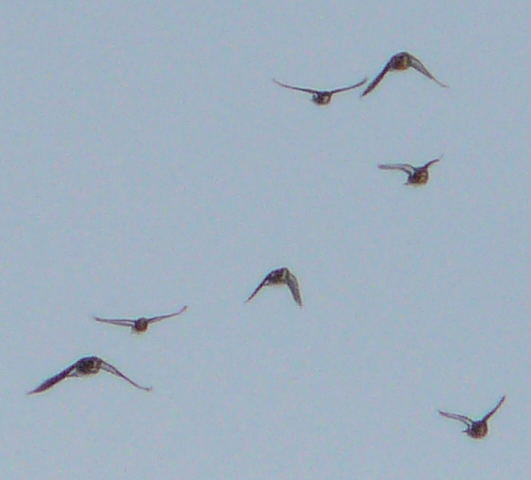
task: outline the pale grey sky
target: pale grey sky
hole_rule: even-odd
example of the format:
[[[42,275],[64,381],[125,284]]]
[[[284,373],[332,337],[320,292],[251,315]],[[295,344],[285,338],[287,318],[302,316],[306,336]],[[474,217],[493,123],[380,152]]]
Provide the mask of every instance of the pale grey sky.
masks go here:
[[[529,2],[399,2],[188,2],[6,2],[0,8],[2,177],[0,307],[4,321],[1,370],[3,381],[0,455],[4,479],[51,479],[410,480],[524,480],[531,477],[530,291],[530,57]],[[404,49],[418,56],[448,90],[413,71],[390,74],[376,90],[360,100],[361,89],[336,95],[329,106],[317,107],[305,94],[281,88],[270,80],[327,89],[374,77],[392,55]],[[154,386],[148,394],[105,372],[92,378],[67,380],[38,396],[24,393],[86,354],[101,356],[140,384]],[[269,270],[287,265],[299,278],[305,307],[298,309],[286,289],[265,289],[248,304],[242,303]],[[490,422],[491,434],[477,442],[460,433],[462,424],[438,416],[437,408],[480,418],[505,393],[508,399]],[[137,317],[173,312],[186,304],[186,313],[153,326],[144,336],[131,335],[126,329],[94,322],[90,316]],[[425,188],[404,187],[405,174],[376,169],[379,163],[423,164],[444,153]]]

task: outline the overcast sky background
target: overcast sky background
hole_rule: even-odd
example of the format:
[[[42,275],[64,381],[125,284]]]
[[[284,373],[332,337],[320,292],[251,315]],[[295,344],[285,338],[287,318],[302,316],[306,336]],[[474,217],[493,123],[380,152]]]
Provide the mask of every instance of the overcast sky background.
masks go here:
[[[183,1],[4,2],[0,8],[1,179],[0,308],[4,324],[0,368],[3,382],[0,451],[4,479],[75,479],[392,480],[531,479],[530,284],[530,80],[529,1],[465,2]],[[446,90],[414,71],[389,74],[374,92],[360,100],[361,89],[336,95],[329,106],[317,107],[306,94],[277,87],[270,79],[329,90],[375,76],[392,55],[404,49],[418,56],[438,79],[452,87]],[[105,372],[91,378],[66,380],[41,395],[24,394],[82,356],[100,355],[140,384],[154,386],[148,394]],[[279,266],[288,266],[299,278],[305,307],[298,309],[286,289],[266,288],[248,304],[242,303],[267,272]],[[478,442],[461,433],[462,424],[438,416],[437,408],[480,418],[505,394],[508,400],[490,422],[490,436]],[[145,335],[131,335],[127,329],[94,322],[90,316],[137,317],[174,312],[186,303],[188,312],[153,326]],[[420,165],[443,154],[425,188],[406,187],[404,173],[377,169],[376,164],[404,162]]]

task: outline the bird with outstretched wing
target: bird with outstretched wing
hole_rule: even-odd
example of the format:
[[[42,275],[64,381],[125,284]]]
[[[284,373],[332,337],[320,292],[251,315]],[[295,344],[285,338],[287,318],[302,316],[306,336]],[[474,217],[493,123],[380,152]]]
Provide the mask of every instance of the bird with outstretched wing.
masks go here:
[[[126,376],[115,367],[96,356],[92,356],[88,357],[83,357],[66,368],[62,371],[46,380],[33,390],[27,393],[30,394],[39,393],[47,390],[64,379],[70,377],[79,377],[98,373],[101,369],[120,377],[139,389],[150,391],[152,387],[144,387],[138,384]]]
[[[434,81],[442,87],[448,88],[448,85],[441,82],[434,77],[422,63],[418,58],[407,52],[401,52],[391,57],[383,69],[365,89],[361,95],[363,97],[372,91],[381,81],[386,74],[390,71],[398,71],[405,70],[409,68],[413,68],[430,79]]]
[[[378,165],[378,168],[386,170],[400,170],[404,172],[409,176],[405,185],[423,185],[427,183],[429,179],[429,173],[428,168],[433,164],[439,162],[442,157],[432,160],[424,165],[419,167],[415,167],[409,164],[382,164]]]
[[[466,416],[458,414],[438,410],[441,416],[460,421],[466,425],[466,429],[462,431],[472,438],[479,439],[485,437],[488,432],[488,426],[487,422],[492,415],[497,411],[506,398],[504,395],[493,409],[488,412],[485,416],[478,420],[474,420]]]
[[[290,89],[304,92],[312,94],[312,101],[319,105],[325,105],[329,104],[331,100],[333,95],[337,93],[347,91],[358,87],[364,84],[367,80],[367,77],[361,81],[353,85],[345,87],[338,88],[331,90],[319,90],[308,88],[299,87],[291,85],[286,84],[273,79],[274,82],[280,86]]]
[[[151,317],[142,317],[135,319],[125,319],[123,318],[113,319],[97,317],[92,317],[99,322],[112,324],[114,325],[131,327],[133,332],[142,333],[140,332],[145,332],[150,324],[169,318],[176,316],[184,312],[189,307],[185,306],[178,311],[173,313]]]
[[[287,285],[296,303],[302,307],[302,302],[299,285],[297,279],[294,274],[291,273],[288,268],[283,267],[274,270],[267,274],[261,282],[246,300],[248,303],[264,286],[277,285]]]

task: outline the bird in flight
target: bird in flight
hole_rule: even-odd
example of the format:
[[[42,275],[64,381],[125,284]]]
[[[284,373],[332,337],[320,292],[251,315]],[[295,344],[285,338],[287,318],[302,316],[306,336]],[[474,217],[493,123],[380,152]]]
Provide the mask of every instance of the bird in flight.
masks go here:
[[[505,398],[505,394],[499,401],[495,407],[490,411],[482,418],[478,420],[473,420],[470,418],[463,415],[445,412],[439,410],[440,415],[463,422],[466,426],[466,429],[462,432],[473,438],[478,439],[482,438],[486,436],[488,432],[488,427],[487,422],[491,416],[495,413],[504,401],[506,397]]]
[[[440,157],[431,161],[420,167],[415,167],[409,164],[382,164],[378,165],[378,168],[388,170],[400,170],[405,172],[408,176],[407,183],[406,181],[405,185],[414,185],[418,186],[423,185],[427,183],[429,179],[429,174],[428,170],[431,165],[440,161]]]
[[[286,84],[280,82],[275,79],[272,80],[277,84],[285,88],[306,92],[312,94],[312,101],[319,105],[326,105],[330,103],[333,95],[337,93],[350,90],[358,87],[364,84],[367,80],[367,77],[361,81],[353,85],[332,90],[326,91],[299,87]]]
[[[361,96],[364,96],[371,92],[380,82],[389,71],[398,70],[405,70],[411,67],[415,69],[441,86],[447,88],[448,86],[435,78],[419,60],[408,52],[401,52],[391,57],[383,69],[367,87],[363,92]]]
[[[274,270],[267,274],[266,276],[258,286],[247,299],[246,302],[248,302],[265,286],[278,285],[282,285],[284,284],[288,286],[295,301],[298,305],[302,307],[302,301],[298,282],[295,276],[290,272],[288,268],[283,267]]]
[[[46,380],[32,391],[28,392],[28,394],[40,393],[52,387],[59,382],[68,377],[79,377],[98,373],[101,369],[122,378],[134,386],[145,391],[150,391],[152,387],[144,387],[139,385],[123,374],[118,369],[96,356],[92,356],[88,357],[83,357],[59,373]]]
[[[126,326],[131,327],[133,333],[141,333],[146,331],[151,323],[157,322],[164,319],[176,316],[184,312],[188,307],[184,306],[177,312],[148,318],[142,317],[135,319],[105,319],[107,318],[94,317],[95,320],[100,322],[114,324],[112,325]]]

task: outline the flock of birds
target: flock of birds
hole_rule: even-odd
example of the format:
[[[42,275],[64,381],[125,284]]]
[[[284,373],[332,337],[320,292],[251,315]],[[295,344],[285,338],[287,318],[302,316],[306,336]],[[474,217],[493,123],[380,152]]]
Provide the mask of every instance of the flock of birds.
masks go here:
[[[366,88],[361,95],[362,97],[374,90],[388,72],[395,71],[401,71],[413,68],[442,87],[447,88],[449,87],[435,78],[422,63],[419,59],[407,52],[401,52],[391,57],[382,70]],[[428,170],[431,165],[439,161],[441,157],[430,161],[421,167],[416,167],[409,164],[388,164],[378,165],[379,168],[389,170],[400,170],[405,172],[409,176],[405,184],[418,186],[426,184],[429,179],[429,175]],[[319,90],[295,86],[283,83],[275,79],[272,80],[281,87],[304,92],[312,94],[312,100],[318,105],[328,105],[331,101],[334,94],[354,89],[363,85],[368,81],[367,77],[356,84],[331,90]]]
[[[96,374],[102,369],[125,380],[135,387],[150,392],[151,387],[142,386],[132,380],[121,372],[117,368],[96,356],[90,356],[81,358],[57,374],[47,379],[27,394],[32,394],[44,392],[66,378]],[[365,89],[361,96],[365,96],[376,88],[388,72],[395,71],[401,71],[413,68],[442,87],[449,87],[435,78],[422,63],[419,59],[407,52],[401,52],[392,56],[381,71]],[[263,287],[284,285],[288,287],[294,300],[300,308],[303,304],[299,284],[295,275],[286,267],[275,269],[267,274],[250,295],[245,302],[252,300]],[[484,438],[488,432],[488,421],[500,407],[505,400],[505,394],[498,402],[495,407],[481,418],[474,420],[466,416],[439,410],[440,415],[464,423],[466,428],[462,431],[472,438],[477,439]],[[146,332],[149,326],[153,323],[180,315],[187,310],[188,306],[183,306],[178,312],[146,318],[142,317],[135,319],[118,319],[94,317],[95,321],[114,325],[130,327],[133,333],[141,333]],[[440,161],[440,157],[427,162],[424,166],[415,167],[409,164],[388,164],[378,165],[379,168],[389,170],[401,170],[408,175],[406,185],[423,185],[427,183],[429,178],[428,170],[430,166]],[[354,89],[363,85],[367,82],[367,78],[355,84],[331,90],[318,90],[285,84],[274,79],[275,83],[282,87],[312,94],[312,100],[319,105],[326,105],[330,103],[334,94]]]

